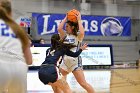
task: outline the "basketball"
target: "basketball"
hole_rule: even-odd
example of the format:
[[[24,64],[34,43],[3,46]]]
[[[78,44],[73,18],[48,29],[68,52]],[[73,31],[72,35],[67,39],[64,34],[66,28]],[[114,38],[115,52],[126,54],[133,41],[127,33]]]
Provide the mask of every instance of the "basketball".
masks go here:
[[[73,22],[77,22],[77,17],[74,15],[78,15],[79,11],[75,9],[73,9],[67,12],[67,18],[68,20]]]

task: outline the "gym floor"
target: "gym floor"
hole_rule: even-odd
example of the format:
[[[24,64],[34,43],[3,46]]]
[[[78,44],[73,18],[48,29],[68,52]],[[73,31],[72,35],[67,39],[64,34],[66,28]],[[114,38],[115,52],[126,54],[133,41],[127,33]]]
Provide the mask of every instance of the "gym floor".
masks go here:
[[[115,69],[98,69],[88,70],[84,70],[85,77],[88,83],[90,83],[93,87],[95,89],[96,93],[140,93],[140,68],[119,68]],[[28,93],[54,93],[49,85],[44,85],[39,81],[37,72],[38,71],[34,70],[28,72],[27,78],[28,78],[27,80],[28,84],[27,82]],[[81,87],[76,81],[72,73],[70,73],[67,78],[67,82],[68,82],[73,92],[74,93],[86,93],[86,91],[82,88]]]

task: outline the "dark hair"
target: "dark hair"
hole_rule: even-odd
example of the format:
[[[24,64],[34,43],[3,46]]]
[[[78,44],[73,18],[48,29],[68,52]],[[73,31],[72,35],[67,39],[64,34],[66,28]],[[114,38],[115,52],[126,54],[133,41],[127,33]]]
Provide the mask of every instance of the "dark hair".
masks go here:
[[[77,22],[67,21],[66,23],[70,25],[72,27],[73,26],[74,27],[72,31],[72,34],[76,36],[77,36],[77,34],[79,27]]]
[[[66,49],[70,49],[74,47],[76,47],[76,46],[71,44],[67,44],[63,43],[65,38],[62,40],[60,40],[60,38],[59,34],[53,34],[51,38],[51,43],[52,47],[51,45],[51,50],[56,49],[63,49],[61,48]]]

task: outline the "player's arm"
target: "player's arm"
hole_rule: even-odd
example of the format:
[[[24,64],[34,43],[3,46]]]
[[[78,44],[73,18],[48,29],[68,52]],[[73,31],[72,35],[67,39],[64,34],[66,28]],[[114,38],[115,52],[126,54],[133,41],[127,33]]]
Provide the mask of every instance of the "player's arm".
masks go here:
[[[57,29],[62,40],[65,36],[65,33],[63,29],[64,25],[67,20],[67,16],[65,16],[65,17],[58,26],[58,28]]]
[[[25,46],[25,49],[23,51],[24,55],[27,65],[31,65],[32,63],[32,56],[30,48],[30,42],[26,48]]]
[[[78,38],[82,41],[84,37],[85,33],[85,30],[82,24],[81,16],[80,11],[78,15],[76,15],[77,17],[79,29],[80,33],[79,32]]]
[[[50,49],[49,47],[46,51],[46,57],[49,55]]]
[[[67,55],[73,57],[78,57],[84,49],[85,51],[87,47],[87,46],[86,42],[84,45],[80,47],[80,48],[77,52],[73,52],[68,49],[65,53]]]

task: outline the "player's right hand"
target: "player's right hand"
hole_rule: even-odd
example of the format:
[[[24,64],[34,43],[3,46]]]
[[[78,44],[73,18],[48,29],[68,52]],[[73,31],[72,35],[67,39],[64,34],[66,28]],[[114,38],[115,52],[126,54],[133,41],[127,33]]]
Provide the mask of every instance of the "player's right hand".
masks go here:
[[[87,50],[88,45],[89,44],[85,43],[80,47],[80,49],[85,50]]]

